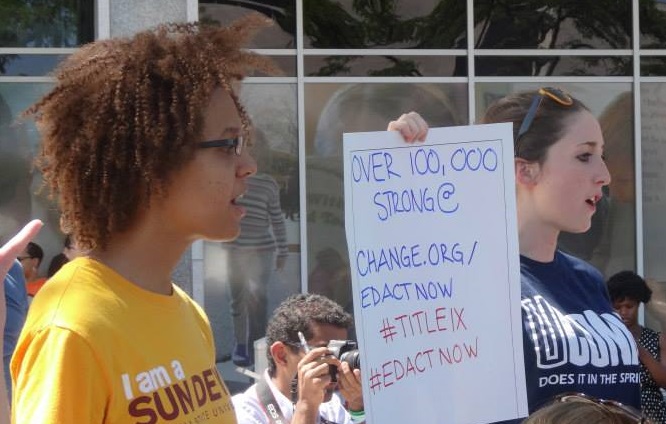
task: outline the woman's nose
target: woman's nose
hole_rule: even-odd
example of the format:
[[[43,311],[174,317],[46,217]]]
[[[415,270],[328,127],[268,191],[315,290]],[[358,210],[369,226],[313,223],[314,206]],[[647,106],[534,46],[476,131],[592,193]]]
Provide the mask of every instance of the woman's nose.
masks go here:
[[[244,149],[241,154],[237,159],[237,173],[236,171],[238,177],[247,177],[251,175],[256,174],[257,170],[257,163],[251,155],[248,150],[249,149]]]

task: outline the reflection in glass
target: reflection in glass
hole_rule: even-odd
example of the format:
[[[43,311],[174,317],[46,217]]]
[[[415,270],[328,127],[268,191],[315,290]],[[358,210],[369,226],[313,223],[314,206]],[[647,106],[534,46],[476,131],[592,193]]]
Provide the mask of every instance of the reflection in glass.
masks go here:
[[[304,57],[305,75],[312,76],[426,76],[466,76],[466,57],[452,56],[393,56],[308,56]],[[464,74],[454,74],[463,70]]]
[[[4,1],[0,7],[0,47],[76,47],[94,40],[94,25],[95,21],[94,10],[94,0],[56,0],[44,1],[26,0],[24,1]]]
[[[641,130],[643,209],[644,265],[644,276],[653,290],[653,298],[649,305],[650,317],[657,321],[652,323],[651,327],[666,331],[666,226],[664,222],[666,211],[666,83],[641,83]]]
[[[666,76],[666,56],[646,57],[644,55],[641,59],[641,76]]]
[[[0,75],[9,76],[41,76],[46,75],[54,70],[56,66],[66,58],[66,55],[55,55],[9,54],[7,55],[0,55]]]
[[[662,49],[666,48],[666,3],[662,0],[641,0],[639,3],[640,35],[640,47],[644,49]]]
[[[41,175],[31,166],[39,147],[40,137],[33,121],[19,119],[20,115],[50,89],[51,83],[0,83],[0,240],[14,233],[32,218],[40,218],[45,224],[39,235],[38,242],[44,251],[45,262],[48,263],[53,255],[61,252],[64,237],[59,229],[59,215],[56,207],[47,197],[45,192],[39,190],[42,184]],[[45,265],[39,268],[44,276],[46,271]]]
[[[435,49],[466,49],[466,3],[458,0],[417,0],[355,1],[314,0],[304,2],[304,48],[338,49],[347,48],[412,48]]]
[[[523,56],[513,57],[476,56],[476,72],[478,76],[629,76],[633,73],[631,56],[621,56],[603,57],[595,56],[591,57],[581,56]]]
[[[295,0],[260,0],[248,2],[240,2],[236,0],[199,0],[199,21],[205,24],[227,25],[240,17],[252,12],[259,12],[274,21],[274,25],[259,32],[247,47],[251,48],[274,48],[283,49],[296,47],[295,36],[296,26],[295,7]]]
[[[344,210],[342,150],[342,133],[347,132],[370,131],[384,131],[390,121],[411,110],[418,111],[432,127],[459,125],[467,122],[466,84],[307,84],[305,88],[306,132],[307,229],[308,239],[308,291],[325,295],[333,299],[350,312],[353,308],[347,249],[344,230]]]
[[[252,363],[253,342],[264,335],[267,315],[287,296],[300,291],[300,237],[298,151],[296,101],[296,85],[284,84],[255,84],[245,83],[241,92],[241,98],[253,120],[252,144],[250,150],[258,165],[257,175],[246,180],[246,195],[239,201],[246,209],[246,214],[241,223],[241,235],[232,243],[205,242],[204,252],[205,306],[213,328],[219,360],[226,360],[231,351],[238,365]]]
[[[608,49],[624,49],[631,48],[631,20],[632,14],[631,1],[599,0],[586,0],[570,1],[566,0],[552,1],[537,0],[516,2],[499,2],[492,0],[474,0],[475,47],[485,49],[570,49],[585,48]]]

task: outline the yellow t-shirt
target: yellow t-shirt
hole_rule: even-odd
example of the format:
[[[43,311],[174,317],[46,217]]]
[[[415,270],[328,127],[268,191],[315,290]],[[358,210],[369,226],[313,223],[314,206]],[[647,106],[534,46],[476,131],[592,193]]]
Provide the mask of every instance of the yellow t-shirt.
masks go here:
[[[42,289],[32,304],[11,363],[11,371],[14,387],[12,410],[12,424],[76,423],[97,424],[138,423],[143,424],[166,423],[173,424],[236,423],[229,392],[216,369],[212,332],[205,313],[191,298],[175,285],[171,296],[160,295],[141,289],[101,263],[87,258],[78,258],[63,267]]]

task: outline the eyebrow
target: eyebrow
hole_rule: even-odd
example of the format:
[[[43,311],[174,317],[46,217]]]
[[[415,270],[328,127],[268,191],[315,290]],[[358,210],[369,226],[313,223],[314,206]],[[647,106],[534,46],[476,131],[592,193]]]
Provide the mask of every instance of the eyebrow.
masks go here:
[[[596,141],[586,141],[578,144],[581,146],[588,146],[594,148],[598,147],[602,149],[602,151],[605,147],[605,143]]]

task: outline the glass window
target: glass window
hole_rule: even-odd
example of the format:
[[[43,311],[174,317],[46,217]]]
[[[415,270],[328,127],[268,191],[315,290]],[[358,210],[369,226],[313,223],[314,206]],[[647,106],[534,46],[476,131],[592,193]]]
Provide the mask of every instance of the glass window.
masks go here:
[[[666,226],[664,222],[666,211],[666,83],[641,83],[641,124],[642,142],[641,146],[642,156],[643,212],[644,262],[644,276],[651,284],[653,291],[652,299],[648,304],[647,310],[650,314],[646,317],[652,319],[651,328],[666,330]]]
[[[48,199],[46,190],[40,191],[42,184],[41,175],[33,169],[32,164],[40,143],[40,137],[32,119],[21,120],[20,115],[50,89],[51,83],[0,83],[0,241],[13,234],[32,218],[40,218],[45,224],[35,241],[44,249],[44,263],[38,269],[40,277],[45,276],[51,258],[62,251],[64,238],[59,228],[59,214],[54,204]]]
[[[0,47],[76,47],[95,40],[95,33],[94,0],[54,0],[50,1],[32,0],[24,0],[22,1],[3,1],[0,5]]]
[[[666,56],[662,56],[648,57],[643,56],[641,59],[641,76],[666,76]]]
[[[323,294],[335,300],[347,310],[352,311],[351,283],[344,226],[343,168],[342,159],[342,133],[347,132],[370,131],[384,131],[390,121],[411,110],[418,111],[432,127],[458,125],[468,123],[466,84],[319,84],[313,83],[305,85],[306,177],[307,185],[308,291]]]
[[[34,55],[28,54],[9,54],[5,55],[0,55],[0,75],[9,76],[42,76],[47,74],[54,70],[56,66],[66,58],[66,55],[44,55],[38,54]]]
[[[639,13],[640,25],[640,42],[641,48],[648,49],[666,48],[666,1],[662,0],[643,0],[639,2],[640,9]]]
[[[244,345],[250,355],[254,341],[264,336],[266,321],[272,310],[287,296],[301,291],[300,272],[300,229],[297,116],[296,111],[296,84],[255,84],[245,83],[241,92],[242,100],[252,118],[254,126],[251,151],[258,165],[258,174],[247,179],[245,196],[239,201],[247,210],[241,222],[241,233],[235,241],[227,243],[204,242],[205,307],[213,329],[219,360],[228,360],[230,353],[237,344]],[[239,377],[225,375],[225,379]]]
[[[295,0],[282,0],[278,1],[260,0],[249,2],[241,2],[234,0],[199,0],[199,22],[211,24],[227,25],[240,17],[252,12],[262,13],[274,21],[274,25],[258,33],[248,48],[263,48],[292,49],[296,48],[295,34],[296,30]]]
[[[630,83],[568,83],[556,85],[569,92],[588,106],[594,115],[598,117],[605,141],[605,153],[609,170],[612,178],[592,220],[592,227],[585,233],[579,234],[561,233],[558,247],[593,264],[607,277],[620,270],[636,268],[635,225],[635,182],[633,127],[633,96]],[[510,92],[536,89],[541,85],[530,83],[486,83],[477,85],[477,116],[481,117],[486,107],[494,100]]]
[[[349,48],[412,48],[435,49],[466,49],[466,6],[464,1],[406,0],[378,1],[321,0],[304,2],[304,48],[336,49]]]
[[[598,56],[589,57],[581,56],[526,56],[511,57],[477,56],[475,67],[478,76],[631,76],[633,73],[631,57],[627,56],[602,57]]]
[[[616,1],[582,0],[574,1],[564,0],[546,1],[500,2],[492,0],[474,0],[475,45],[477,48],[496,49],[572,49],[580,48],[621,49],[631,48],[631,25],[632,9],[630,0]]]
[[[412,77],[429,76],[467,76],[467,56],[452,57],[432,56],[346,56],[306,56],[304,59],[305,75],[312,76],[408,76]]]

